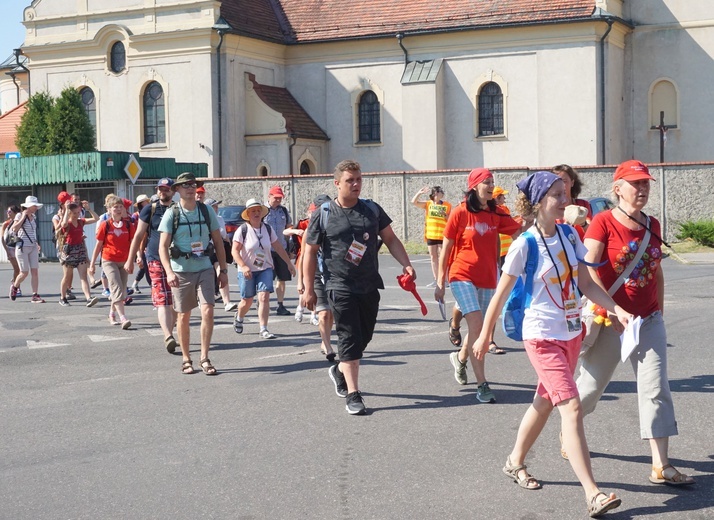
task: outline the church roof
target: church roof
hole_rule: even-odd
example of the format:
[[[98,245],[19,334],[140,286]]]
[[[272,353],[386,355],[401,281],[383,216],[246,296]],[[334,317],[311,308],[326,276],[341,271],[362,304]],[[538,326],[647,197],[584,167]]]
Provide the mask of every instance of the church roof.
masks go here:
[[[0,153],[13,152],[17,151],[17,147],[15,144],[15,140],[17,133],[17,126],[19,126],[21,119],[27,108],[27,102],[24,102],[14,108],[6,112],[0,116]]]
[[[493,26],[507,26],[574,21],[590,18],[595,10],[597,0],[351,0],[222,0],[221,15],[239,33],[282,43],[301,43],[386,36],[398,33],[433,32],[485,28]]]
[[[300,138],[321,140],[325,141],[329,140],[328,136],[310,116],[286,88],[263,85],[257,82],[253,74],[249,74],[249,78],[253,85],[254,90],[260,99],[268,106],[283,116],[286,121],[286,132]]]

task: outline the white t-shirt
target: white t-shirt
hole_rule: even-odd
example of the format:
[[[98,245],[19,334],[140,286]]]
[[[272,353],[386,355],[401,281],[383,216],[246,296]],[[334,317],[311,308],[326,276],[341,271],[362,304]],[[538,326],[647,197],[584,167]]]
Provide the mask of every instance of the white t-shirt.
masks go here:
[[[271,251],[271,244],[277,240],[277,235],[271,226],[269,234],[268,229],[262,222],[259,230],[254,229],[250,224],[246,223],[247,229],[244,242],[243,237],[242,226],[238,227],[233,236],[233,241],[243,244],[240,255],[243,260],[251,269],[251,271],[261,271],[273,267]]]
[[[545,245],[535,226],[528,229],[535,238],[538,245],[539,258],[533,282],[533,288],[531,306],[525,310],[522,334],[523,339],[543,339],[570,340],[581,334],[583,330],[569,330],[565,317],[564,300],[575,300],[579,316],[582,310],[579,296],[572,283],[570,270],[564,262],[566,253],[571,266],[575,285],[578,280],[578,258],[583,258],[587,252],[576,231],[571,228],[570,239],[559,227],[554,237],[545,237]],[[525,283],[525,266],[527,258],[527,240],[520,235],[511,245],[504,263],[503,272],[513,276],[522,276]],[[551,255],[555,262],[555,267],[551,259]]]

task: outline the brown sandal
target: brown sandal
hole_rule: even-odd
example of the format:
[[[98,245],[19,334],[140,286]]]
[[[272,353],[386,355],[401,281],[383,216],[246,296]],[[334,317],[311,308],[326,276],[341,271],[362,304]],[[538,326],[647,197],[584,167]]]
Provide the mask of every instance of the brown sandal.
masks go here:
[[[212,376],[217,374],[217,371],[208,358],[205,358],[200,361],[200,365],[203,371],[206,375]]]
[[[498,346],[494,341],[489,342],[489,346],[488,353],[496,355],[505,354],[506,351]]]
[[[695,483],[693,478],[680,472],[670,464],[667,464],[660,468],[653,466],[652,469],[652,473],[649,478],[650,482],[657,484],[662,484],[676,486],[690,485]],[[669,479],[664,475],[665,471],[671,468],[675,473]]]
[[[452,328],[453,318],[449,319],[449,339],[452,344],[457,347],[461,347],[462,338],[460,332],[460,328]]]
[[[527,472],[527,465],[521,465],[513,466],[510,461],[510,457],[508,457],[505,465],[503,468],[503,472],[523,489],[532,490],[537,490],[542,488],[542,487],[538,480]],[[525,475],[521,478],[519,474],[522,470]]]
[[[185,360],[187,361],[183,361],[181,370],[183,374],[189,375],[195,373],[195,370],[193,366],[192,360]]]
[[[602,492],[598,492],[589,499],[588,506],[588,513],[591,518],[596,518],[611,510],[621,506],[621,499],[614,495],[615,494],[608,495]],[[606,497],[604,499],[598,500],[600,496]]]

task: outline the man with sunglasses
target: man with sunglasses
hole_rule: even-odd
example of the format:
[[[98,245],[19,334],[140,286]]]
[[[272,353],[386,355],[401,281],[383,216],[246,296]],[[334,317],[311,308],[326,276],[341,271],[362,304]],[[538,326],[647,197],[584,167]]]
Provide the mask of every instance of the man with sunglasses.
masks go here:
[[[166,273],[161,262],[159,251],[160,233],[158,229],[164,214],[171,206],[174,193],[172,188],[173,180],[169,178],[161,178],[156,185],[156,195],[158,200],[143,207],[139,215],[138,226],[132,242],[128,258],[124,266],[129,275],[133,272],[135,261],[140,261],[142,248],[144,249],[149,276],[152,288],[151,293],[153,306],[157,309],[159,323],[163,331],[164,345],[170,355],[174,353],[178,344],[173,335],[173,330],[176,324],[176,313],[173,308],[173,296],[167,280]]]
[[[215,299],[213,266],[210,259],[209,241],[220,244],[222,239],[216,215],[213,209],[196,200],[196,189],[204,183],[196,180],[193,174],[187,172],[179,175],[172,187],[174,192],[178,192],[180,199],[173,207],[165,212],[159,226],[160,235],[159,253],[166,275],[167,281],[173,292],[174,308],[177,313],[177,328],[183,359],[181,370],[183,374],[194,374],[194,369],[190,354],[190,333],[189,322],[192,310],[200,304],[201,314],[201,351],[200,366],[205,375],[213,375],[217,373],[208,356],[214,324],[214,311]],[[219,287],[224,287],[228,282],[225,250],[221,247],[214,250],[219,264]]]

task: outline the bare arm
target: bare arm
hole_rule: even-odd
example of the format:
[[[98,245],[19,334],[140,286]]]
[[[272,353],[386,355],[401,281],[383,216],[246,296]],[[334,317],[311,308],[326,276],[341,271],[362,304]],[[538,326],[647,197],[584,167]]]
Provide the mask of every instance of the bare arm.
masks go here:
[[[615,325],[615,330],[621,332],[628,321],[632,316],[616,304],[609,294],[598,274],[596,269],[592,267],[587,267],[581,263],[579,267],[579,280],[578,285],[585,295],[595,303],[605,308],[617,316],[619,322]],[[584,244],[588,251],[585,257],[586,262],[595,263],[599,261],[605,249],[605,244],[590,238],[586,238]]]
[[[162,232],[160,236],[159,253],[162,265],[166,273],[167,283],[172,287],[178,287],[178,278],[172,268],[170,258],[169,248],[172,241],[172,234],[168,233]]]
[[[439,258],[438,268],[438,272],[434,294],[436,301],[443,301],[445,292],[447,264],[449,258],[455,241],[444,236],[442,246]]]
[[[305,287],[304,292],[304,303],[307,308],[313,311],[317,298],[314,289],[315,274],[317,269],[317,257],[320,247],[318,244],[309,244],[304,241],[303,245],[304,267],[303,282]]]
[[[227,265],[225,249],[223,246],[223,242],[219,227],[211,231],[211,236],[214,246],[218,243],[218,247],[215,247],[215,252],[219,265],[219,269],[220,269],[218,277],[219,287],[222,288],[228,284]]]
[[[125,270],[130,274],[133,272],[134,258],[139,250],[144,237],[146,234],[148,228],[148,224],[141,220],[139,220],[135,234],[131,243],[129,254],[124,266]]]
[[[661,263],[658,268],[656,273],[657,293],[657,300],[660,311],[664,316],[664,293],[665,281],[663,273]]]
[[[411,203],[415,206],[421,209],[426,209],[426,203],[425,201],[421,201],[420,202],[419,197],[429,191],[429,187],[423,187],[417,192],[411,200]]]

